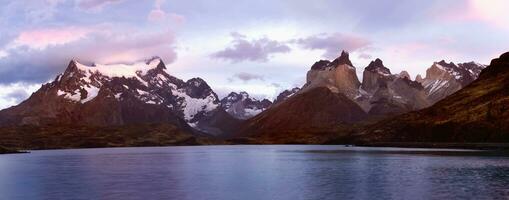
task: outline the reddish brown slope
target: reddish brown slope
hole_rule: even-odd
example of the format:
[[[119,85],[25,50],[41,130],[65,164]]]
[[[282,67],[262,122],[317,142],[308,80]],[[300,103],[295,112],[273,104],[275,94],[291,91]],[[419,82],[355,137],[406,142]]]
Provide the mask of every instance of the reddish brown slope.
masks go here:
[[[360,121],[366,118],[366,114],[359,106],[344,95],[340,93],[333,93],[328,88],[320,87],[292,97],[274,107],[267,110],[246,122],[241,129],[239,136],[246,136],[255,138],[261,142],[272,143],[320,143],[330,139],[331,136],[342,135],[337,133],[343,126]]]

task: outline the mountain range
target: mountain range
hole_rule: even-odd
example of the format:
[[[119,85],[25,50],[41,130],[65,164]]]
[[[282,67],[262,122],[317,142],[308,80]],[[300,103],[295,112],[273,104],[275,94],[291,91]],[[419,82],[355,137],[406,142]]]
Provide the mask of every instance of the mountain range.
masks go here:
[[[374,132],[380,132],[376,123],[393,124],[404,116],[434,108],[484,79],[491,66],[484,70],[486,66],[475,62],[459,63],[441,61],[433,63],[428,69],[424,78],[420,74],[413,81],[405,70],[394,75],[382,60],[377,58],[364,68],[362,81],[357,77],[356,68],[352,63],[347,52],[343,51],[336,60],[319,60],[312,65],[307,73],[306,82],[301,88],[293,88],[281,92],[273,102],[267,99],[258,100],[245,92],[233,92],[221,99],[202,78],[195,78],[185,81],[169,74],[163,61],[158,56],[141,62],[129,64],[102,65],[98,64],[86,65],[74,60],[70,62],[66,70],[51,82],[44,85],[19,105],[0,111],[0,130],[10,133],[8,137],[14,137],[21,127],[33,137],[41,132],[51,135],[57,130],[72,135],[77,126],[84,133],[92,130],[109,135],[107,128],[116,127],[116,132],[121,135],[134,129],[139,131],[138,136],[116,146],[128,146],[135,141],[139,142],[143,131],[154,133],[153,137],[163,135],[167,138],[174,138],[178,134],[180,139],[170,140],[160,145],[185,144],[191,140],[195,143],[216,141],[249,141],[257,143],[321,143],[340,138],[351,138],[355,135],[364,135],[368,138],[379,138]],[[101,146],[111,146],[108,140],[101,140]],[[45,146],[40,144],[25,144],[31,146]],[[49,140],[44,140],[39,143],[48,144]],[[159,145],[153,140],[150,144]],[[50,143],[57,148],[58,144]],[[145,127],[136,129],[131,127]],[[7,146],[14,144],[0,144]]]

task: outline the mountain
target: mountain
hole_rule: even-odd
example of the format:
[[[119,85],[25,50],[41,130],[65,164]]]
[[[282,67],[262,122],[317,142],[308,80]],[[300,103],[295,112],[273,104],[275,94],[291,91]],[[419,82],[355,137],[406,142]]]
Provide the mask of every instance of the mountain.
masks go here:
[[[332,61],[323,60],[319,61],[312,65],[311,69],[307,73],[307,81],[300,92],[303,93],[318,87],[326,87],[337,93],[341,93],[347,96],[348,98],[353,99],[359,94],[359,88],[361,84],[358,79],[356,74],[356,70],[349,58],[349,54],[347,52],[343,51],[339,57]]]
[[[250,97],[247,92],[243,92],[237,93],[232,91],[228,96],[224,97],[220,102],[221,106],[224,110],[235,118],[245,120],[257,115],[269,107],[273,103],[269,100],[265,99],[261,100],[257,100],[256,98]]]
[[[296,87],[295,88],[287,90],[284,91],[279,94],[276,98],[273,104],[277,104],[282,102],[290,97],[294,95],[300,91],[300,88]]]
[[[225,111],[221,106],[203,116],[194,127],[195,128],[208,134],[213,136],[222,138],[227,137],[236,133],[241,125],[244,121],[244,120],[236,118],[229,113]]]
[[[26,100],[16,106],[0,111],[0,126],[27,125],[37,126],[56,125],[110,126],[120,126],[144,123],[170,123],[188,132],[194,132],[188,124],[194,125],[207,113],[219,107],[220,103],[217,96],[207,84],[206,82],[199,78],[195,78],[185,81],[170,75],[166,72],[166,67],[161,59],[156,57],[149,60],[132,64],[123,64],[105,65],[97,64],[89,66],[72,60],[63,74],[58,75],[55,80],[43,86]]]
[[[429,106],[429,103],[426,98],[426,94],[423,87],[417,82],[410,80],[408,73],[404,71],[399,74],[392,74],[389,68],[385,67],[382,60],[378,59],[373,61],[364,69],[363,76],[363,80],[361,85],[361,89],[364,90],[362,98],[357,99],[365,101],[358,101],[368,112],[369,114],[379,116],[389,116],[423,108]]]
[[[457,65],[452,62],[448,63],[443,60],[442,61],[433,63],[431,67],[427,69],[425,79],[421,78],[420,75],[416,79],[416,81],[420,82],[424,87],[428,95],[428,99],[432,104],[450,95],[476,80],[479,74],[486,66],[484,65],[473,62],[465,63],[461,63]]]
[[[331,134],[335,134],[340,126],[358,122],[365,118],[366,114],[357,104],[341,93],[334,92],[325,87],[317,87],[306,92],[297,94],[263,112],[260,114],[246,121],[241,128],[237,137],[252,137],[264,142],[273,143],[287,143],[290,141],[300,141],[303,143],[315,143],[315,140],[324,140],[321,138]]]
[[[349,58],[348,52],[343,51],[339,57],[332,61],[321,60],[313,64],[307,74],[307,81],[303,87],[285,91],[280,94],[273,105],[260,114],[248,120],[242,125],[237,137],[255,138],[257,142],[280,143],[315,143],[319,141],[334,140],[343,137],[347,137],[360,126],[401,114],[425,108],[432,105],[428,91],[420,82],[411,80],[408,72],[404,71],[398,74],[392,74],[390,69],[386,67],[381,59],[375,59],[364,68],[362,82],[357,78],[356,70]],[[459,65],[455,70],[462,71],[462,76],[458,78],[463,85],[474,79],[480,68],[476,63]]]
[[[453,142],[457,143],[468,142],[509,142],[509,52],[491,61],[491,64],[480,73],[479,78],[460,90],[440,101],[428,108],[421,110],[401,115],[397,117],[385,120],[367,128],[365,132],[360,136],[360,140],[364,142]],[[439,62],[434,68],[440,68],[445,63]],[[430,71],[430,76],[435,76],[435,72]],[[464,81],[459,83],[465,83],[469,80]]]
[[[347,96],[351,100],[357,103],[366,112],[376,116],[385,116],[398,114],[426,107],[430,105],[428,101],[423,87],[418,82],[410,80],[408,73],[404,72],[395,75],[391,73],[390,69],[385,67],[381,59],[377,59],[371,62],[364,70],[362,83],[357,79],[356,70],[349,58],[349,54],[343,51],[339,57],[333,61],[322,60],[315,63],[307,73],[307,82],[299,92],[302,93],[317,87],[325,87],[329,88],[334,92],[341,93]]]

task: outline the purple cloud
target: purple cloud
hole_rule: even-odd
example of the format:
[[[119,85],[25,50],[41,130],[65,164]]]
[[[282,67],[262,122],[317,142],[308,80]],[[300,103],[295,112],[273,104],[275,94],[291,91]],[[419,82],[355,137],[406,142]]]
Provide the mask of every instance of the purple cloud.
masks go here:
[[[365,53],[361,53],[358,57],[362,59],[372,59],[372,56],[369,54]]]
[[[253,74],[245,72],[242,72],[235,74],[230,78],[227,79],[231,82],[232,82],[236,80],[240,80],[244,82],[248,82],[252,80],[258,80],[263,81],[265,80],[263,76],[261,75]]]
[[[247,40],[245,36],[235,32],[230,35],[233,37],[233,41],[231,42],[231,46],[223,50],[213,53],[210,57],[217,58],[227,60],[234,62],[248,61],[261,62],[267,62],[272,54],[281,53],[287,53],[291,51],[290,47],[284,43],[266,38],[266,37],[259,39]]]
[[[352,52],[368,47],[371,43],[368,39],[358,36],[339,33],[329,34],[322,33],[317,35],[312,36],[305,38],[298,39],[296,42],[306,49],[319,50],[324,50],[325,52],[323,55],[323,57],[331,59],[337,57],[339,52],[342,50],[346,50]]]

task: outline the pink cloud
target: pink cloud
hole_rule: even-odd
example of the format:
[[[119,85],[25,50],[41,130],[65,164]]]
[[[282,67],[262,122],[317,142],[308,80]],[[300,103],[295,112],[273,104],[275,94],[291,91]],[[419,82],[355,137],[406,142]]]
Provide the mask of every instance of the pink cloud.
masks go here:
[[[452,9],[448,9],[447,12],[435,13],[436,20],[443,20],[451,22],[469,22],[476,21],[486,23],[490,25],[495,27],[507,29],[508,28],[507,24],[509,24],[509,12],[507,12],[507,8],[509,8],[509,1],[505,0],[469,0],[461,4],[453,5],[456,6]]]
[[[499,27],[506,28],[509,23],[509,14],[508,10],[509,6],[509,1],[505,0],[470,0],[470,6],[472,10],[473,15],[480,19],[493,25]]]
[[[163,20],[166,16],[166,14],[163,10],[159,9],[154,9],[153,11],[152,9],[148,16],[148,20],[151,21],[159,21]]]
[[[147,18],[148,18],[149,21],[156,22],[160,21],[169,20],[174,23],[180,24],[184,23],[185,19],[185,17],[181,15],[179,15],[175,13],[169,13],[165,12],[162,8],[162,4],[166,2],[163,0],[156,0],[154,6],[154,7],[150,12]]]
[[[41,50],[46,48],[49,46],[61,45],[80,40],[84,38],[94,30],[89,28],[69,27],[65,27],[63,28],[55,28],[41,29],[21,32],[17,38],[10,44],[10,48],[14,48],[22,46],[26,46],[32,49],[37,49]]]
[[[87,10],[100,10],[105,6],[109,4],[116,3],[117,3],[123,0],[77,0],[77,4],[79,8]]]

